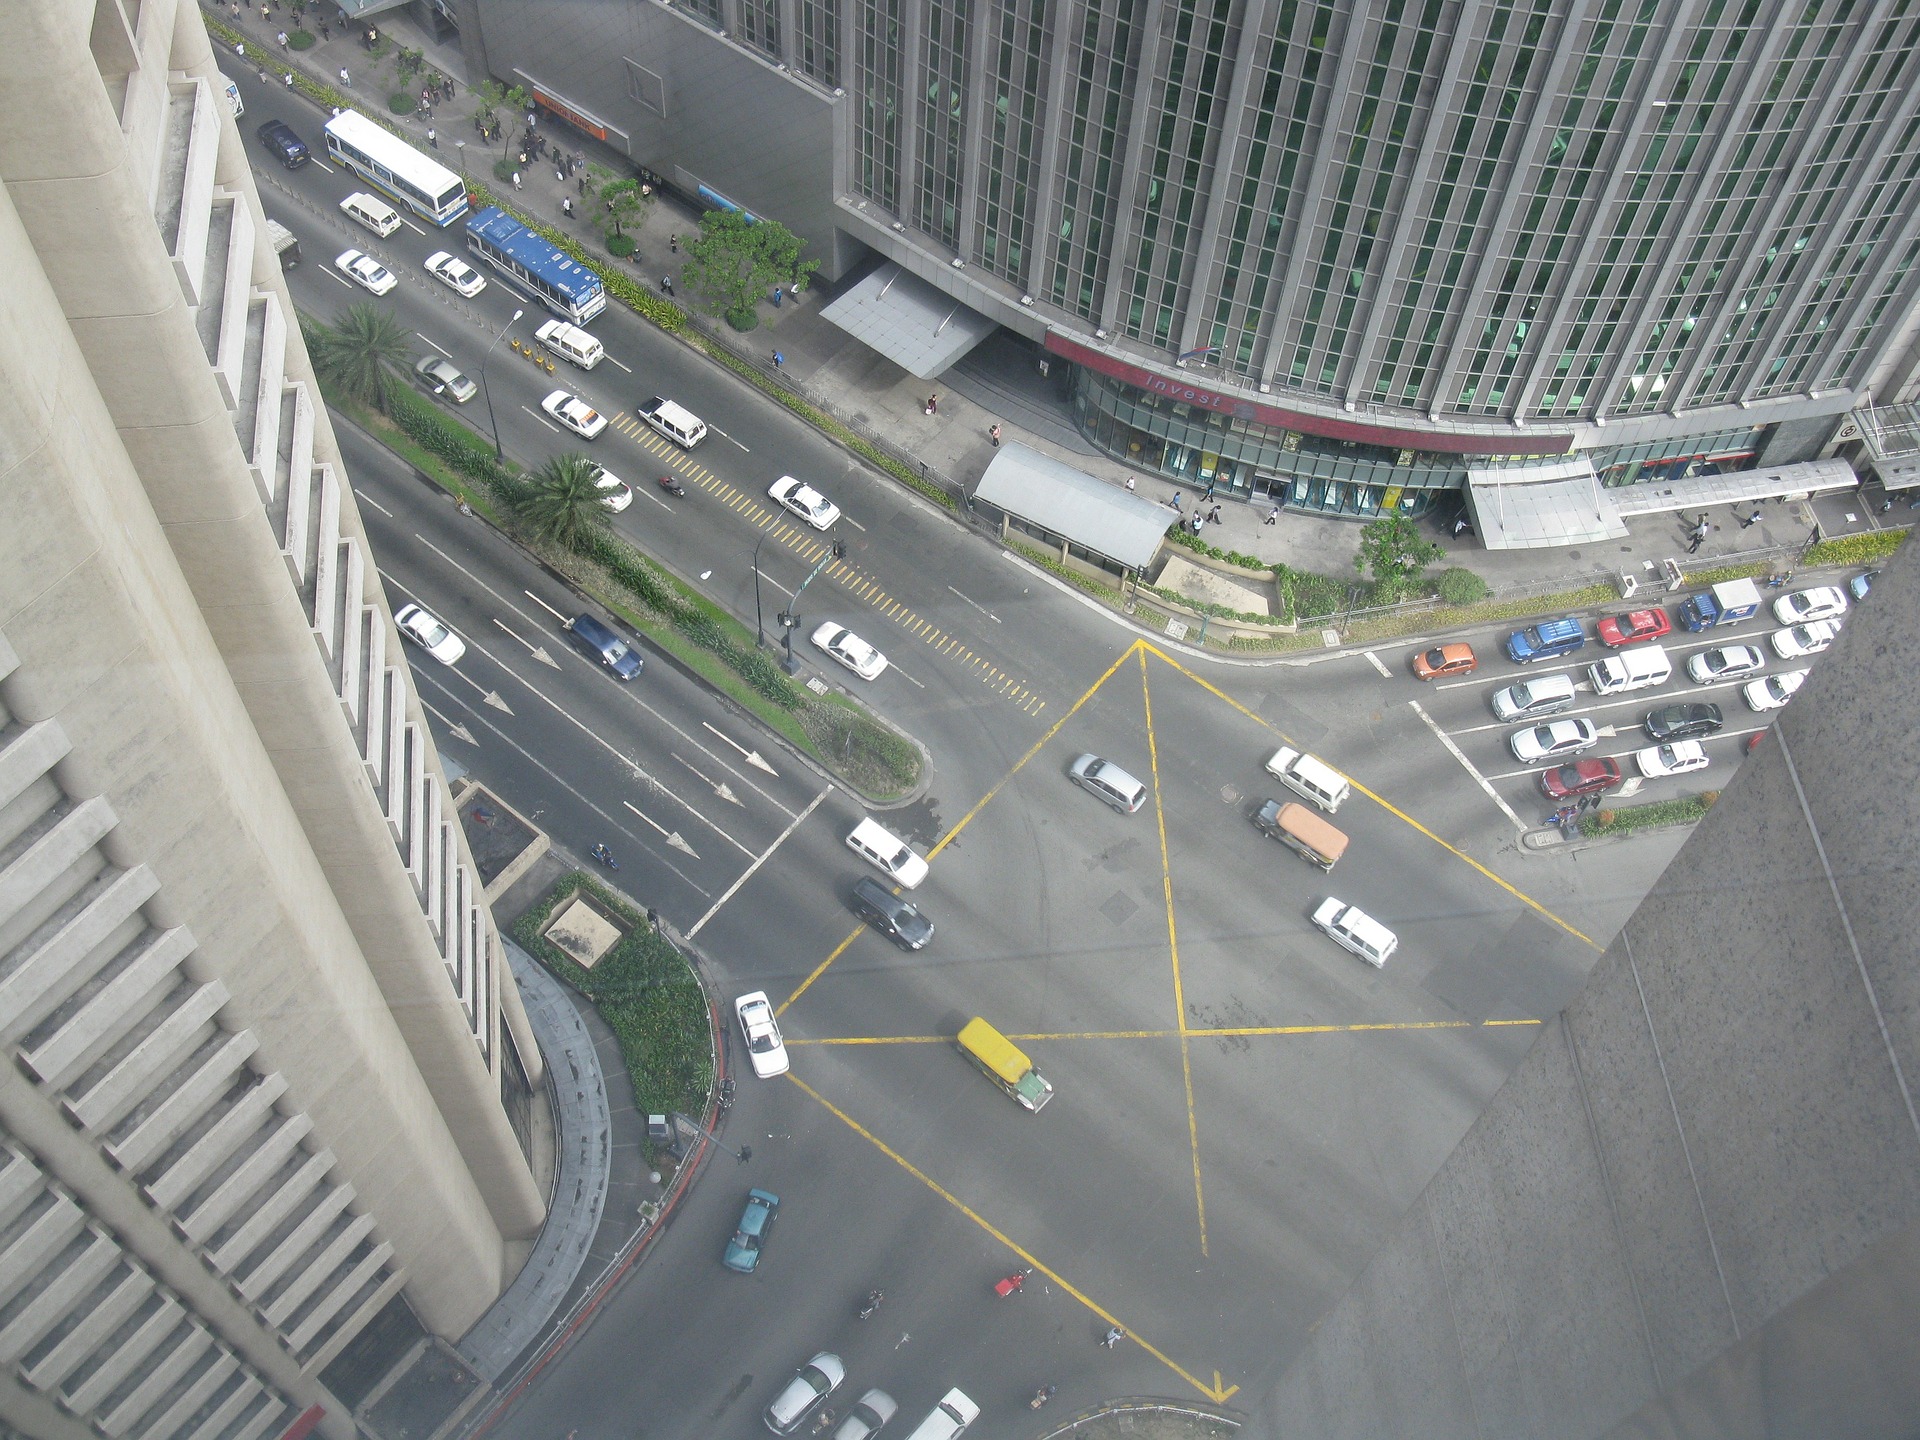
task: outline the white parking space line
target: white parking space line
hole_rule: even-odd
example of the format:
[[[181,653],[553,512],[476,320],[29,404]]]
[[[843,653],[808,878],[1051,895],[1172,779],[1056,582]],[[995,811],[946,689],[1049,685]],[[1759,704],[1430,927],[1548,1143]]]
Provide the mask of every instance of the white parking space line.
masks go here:
[[[1388,667],[1372,649],[1362,652],[1369,662],[1383,678],[1392,678],[1392,674]]]
[[[1491,784],[1473,765],[1459,748],[1417,700],[1408,703],[1441,743],[1494,803],[1520,831],[1524,831],[1527,827],[1514,810],[1500,797]]]
[[[691,942],[724,905],[757,871],[810,815],[835,787],[829,785],[817,794],[770,845],[728,888],[686,933],[686,938]]]

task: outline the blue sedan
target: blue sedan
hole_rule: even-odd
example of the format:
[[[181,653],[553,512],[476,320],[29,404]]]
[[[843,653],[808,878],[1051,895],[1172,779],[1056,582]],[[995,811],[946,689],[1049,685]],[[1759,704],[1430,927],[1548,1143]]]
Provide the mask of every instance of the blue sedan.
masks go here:
[[[751,1274],[756,1269],[764,1243],[771,1231],[780,1202],[778,1195],[756,1188],[750,1190],[738,1227],[728,1242],[722,1262],[729,1269],[742,1274]]]

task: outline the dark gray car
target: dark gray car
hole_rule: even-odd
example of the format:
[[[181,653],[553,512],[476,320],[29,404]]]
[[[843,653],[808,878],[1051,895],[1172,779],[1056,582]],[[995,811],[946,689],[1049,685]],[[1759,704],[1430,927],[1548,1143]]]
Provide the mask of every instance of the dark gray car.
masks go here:
[[[1710,703],[1675,703],[1654,710],[1646,716],[1644,727],[1648,736],[1658,742],[1701,737],[1717,732],[1723,725],[1723,716],[1720,706]]]
[[[914,905],[891,892],[886,885],[872,877],[863,877],[854,884],[852,895],[853,909],[876,928],[907,950],[919,950],[931,939],[934,927]]]
[[[581,613],[566,624],[570,638],[574,646],[624,682],[641,673],[645,661],[632,647],[606,624],[590,613]]]

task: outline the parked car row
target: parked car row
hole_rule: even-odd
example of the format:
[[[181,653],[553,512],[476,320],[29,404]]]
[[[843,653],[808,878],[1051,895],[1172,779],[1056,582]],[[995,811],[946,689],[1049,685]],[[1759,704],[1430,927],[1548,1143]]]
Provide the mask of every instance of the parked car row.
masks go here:
[[[826,1428],[815,1412],[846,1379],[845,1365],[837,1355],[820,1351],[798,1369],[764,1411],[765,1427],[777,1435],[790,1435],[812,1416],[814,1432]],[[957,1440],[980,1413],[978,1405],[957,1387],[949,1390],[905,1440]],[[897,1413],[898,1405],[885,1391],[870,1387],[853,1403],[832,1434],[832,1440],[869,1440]]]

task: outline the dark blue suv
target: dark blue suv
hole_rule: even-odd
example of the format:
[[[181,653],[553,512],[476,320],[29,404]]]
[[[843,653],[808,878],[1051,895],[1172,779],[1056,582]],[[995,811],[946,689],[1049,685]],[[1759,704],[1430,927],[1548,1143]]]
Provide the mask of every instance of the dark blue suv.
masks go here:
[[[583,612],[568,622],[566,628],[575,647],[623,681],[629,680],[643,671],[644,660],[633,648],[606,624],[591,614]]]

